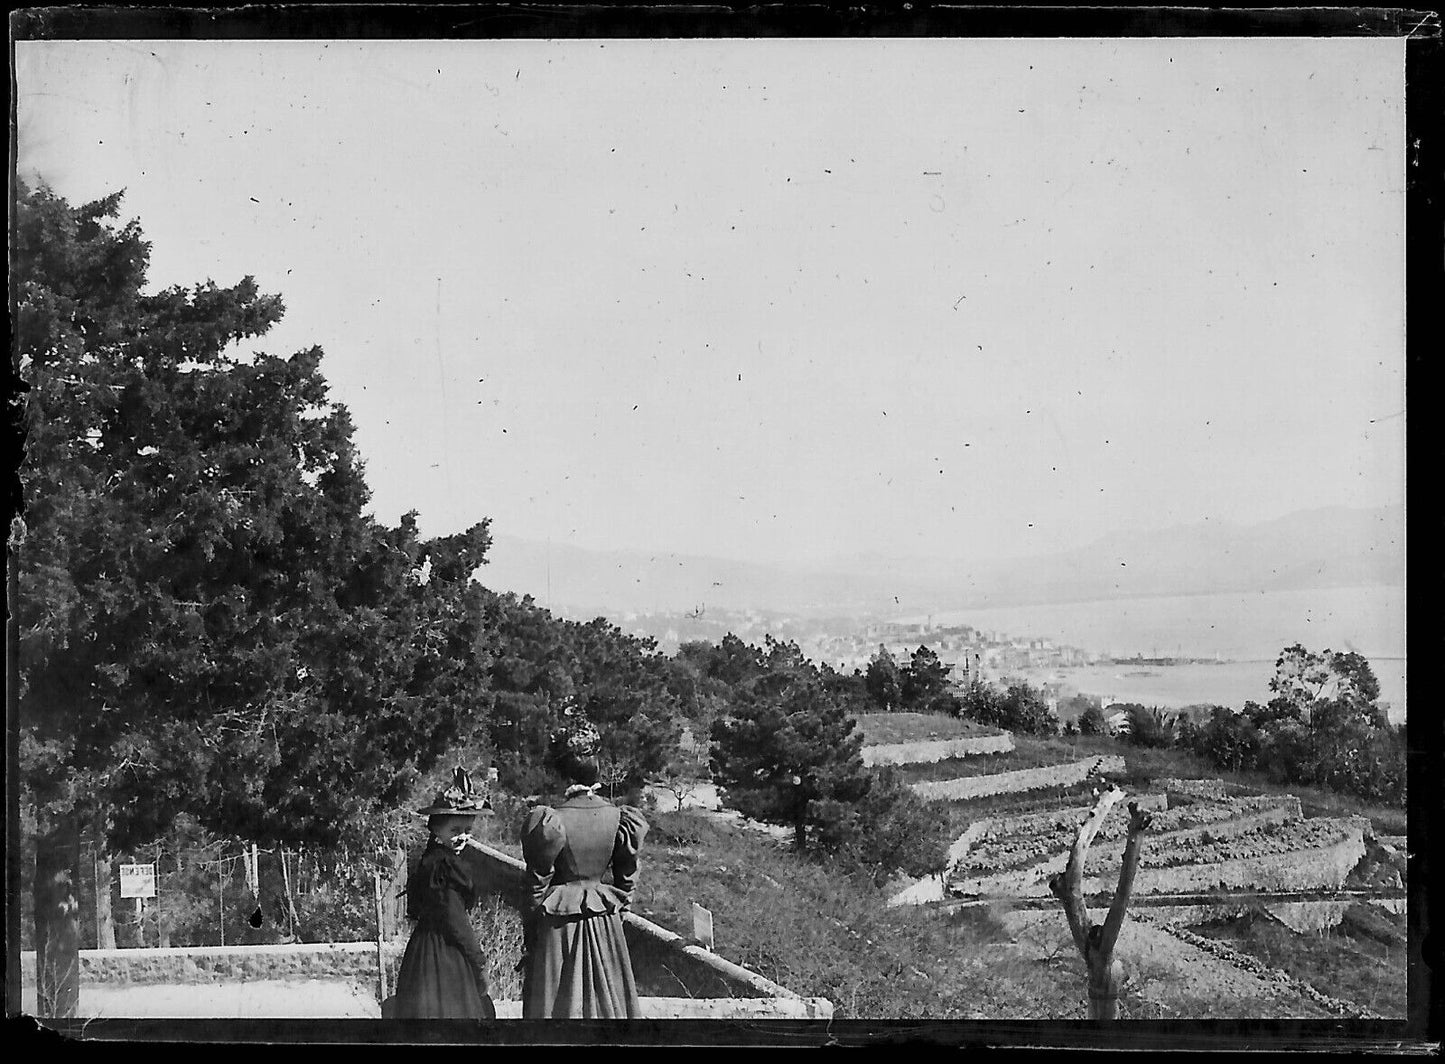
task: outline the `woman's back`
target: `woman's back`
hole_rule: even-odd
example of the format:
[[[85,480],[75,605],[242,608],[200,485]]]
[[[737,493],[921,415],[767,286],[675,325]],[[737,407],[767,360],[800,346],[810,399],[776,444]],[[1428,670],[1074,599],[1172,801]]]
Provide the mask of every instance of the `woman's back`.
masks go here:
[[[524,1017],[635,1018],[638,1001],[621,917],[636,881],[638,849],[648,827],[638,810],[615,806],[586,789],[553,807],[539,806],[530,811],[523,828],[522,845],[532,884],[533,922],[529,935],[527,974],[524,989]],[[611,883],[602,882],[610,868]]]

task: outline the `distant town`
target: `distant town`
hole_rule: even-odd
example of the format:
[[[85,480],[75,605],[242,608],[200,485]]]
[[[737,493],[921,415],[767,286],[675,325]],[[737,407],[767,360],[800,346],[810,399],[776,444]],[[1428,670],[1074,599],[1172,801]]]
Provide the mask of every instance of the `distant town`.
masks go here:
[[[630,613],[622,615],[619,626],[634,635],[654,638],[662,652],[672,654],[682,643],[697,640],[717,642],[730,633],[750,643],[760,644],[765,635],[796,642],[808,658],[842,672],[864,669],[881,647],[901,661],[921,645],[928,645],[950,668],[950,677],[957,683],[995,680],[1014,675],[1097,664],[1152,666],[1216,663],[1223,659],[1136,655],[1127,657],[1088,651],[1048,639],[1018,635],[966,625],[935,625],[929,621],[910,623],[856,617],[807,618],[756,610],[714,610],[702,607],[687,613]]]

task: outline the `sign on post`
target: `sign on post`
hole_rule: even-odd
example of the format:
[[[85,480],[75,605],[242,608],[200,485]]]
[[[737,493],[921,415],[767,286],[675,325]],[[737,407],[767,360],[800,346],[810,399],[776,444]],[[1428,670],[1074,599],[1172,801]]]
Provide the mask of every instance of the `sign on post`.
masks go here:
[[[120,864],[120,897],[125,898],[156,898],[156,884],[155,863],[147,864]]]
[[[713,951],[714,945],[713,915],[710,910],[693,902],[692,906],[693,918],[693,938],[700,945],[709,951]]]

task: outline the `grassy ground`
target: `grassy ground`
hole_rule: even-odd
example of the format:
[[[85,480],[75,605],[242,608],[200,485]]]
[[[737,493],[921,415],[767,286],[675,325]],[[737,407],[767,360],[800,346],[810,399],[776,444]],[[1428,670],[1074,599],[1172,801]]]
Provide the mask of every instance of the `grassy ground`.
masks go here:
[[[1406,1014],[1407,964],[1405,918],[1366,904],[1352,905],[1339,926],[1319,933],[1299,934],[1258,912],[1237,919],[1193,929],[1197,934],[1219,939],[1275,968],[1288,972],[1329,996],[1344,999],[1389,1016]]]
[[[1084,1014],[1081,976],[1066,963],[1045,965],[1023,955],[985,910],[970,910],[947,918],[885,907],[885,894],[867,882],[817,864],[764,837],[736,831],[691,812],[658,815],[647,841],[646,861],[634,907],[640,915],[684,934],[690,929],[692,901],[715,912],[716,952],[806,996],[823,996],[834,1002],[839,1017],[892,1018],[1049,1018]]]
[[[989,727],[964,719],[941,714],[897,712],[859,715],[856,719],[866,745],[885,745],[972,736],[1002,734],[999,729]]]

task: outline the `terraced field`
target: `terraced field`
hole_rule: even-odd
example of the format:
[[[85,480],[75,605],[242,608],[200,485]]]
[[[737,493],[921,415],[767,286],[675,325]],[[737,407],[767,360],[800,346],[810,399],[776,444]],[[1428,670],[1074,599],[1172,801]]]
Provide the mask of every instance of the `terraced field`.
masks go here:
[[[1055,751],[1016,750],[968,757],[956,757],[928,763],[906,763],[898,766],[901,779],[910,784],[932,782],[991,775],[1019,770],[1063,764],[1075,760],[1066,753]]]
[[[1154,849],[1171,851],[1187,840],[1225,838],[1300,819],[1299,801],[1283,797],[1252,797],[1166,808],[1166,795],[1141,795],[1131,799],[1154,814],[1149,837],[1157,841]],[[1017,869],[1067,852],[1076,829],[1089,815],[1090,806],[1078,806],[1068,809],[990,820],[959,870]],[[1128,809],[1123,802],[1111,809],[1090,850],[1090,870],[1119,859],[1128,823]]]
[[[930,713],[899,713],[860,714],[854,718],[866,746],[879,746],[968,737],[987,736],[1004,734],[1002,730],[984,725],[962,718]]]
[[[1185,756],[1092,741],[1013,737],[1013,750],[946,757],[924,756],[900,767],[905,780],[945,818],[954,839],[945,876],[925,878],[892,893],[891,906],[913,906],[955,899],[1018,916],[1007,920],[1012,948],[1033,948],[1033,935],[1048,957],[1073,954],[1061,911],[1049,895],[1048,877],[1064,868],[1077,827],[1087,819],[1100,789],[1114,783],[1152,815],[1135,881],[1123,962],[1141,969],[1158,987],[1199,992],[1198,1012],[1160,1001],[1160,1015],[1351,1016],[1403,1014],[1403,954],[1392,941],[1368,957],[1356,943],[1290,948],[1294,928],[1314,934],[1363,899],[1376,908],[1402,905],[1403,847],[1375,832],[1396,830],[1374,809],[1362,810],[1311,791],[1305,799],[1260,781],[1191,776],[1197,767]],[[1115,887],[1127,833],[1128,801],[1114,806],[1090,847],[1082,886],[1086,897],[1108,899]],[[1254,907],[1271,923],[1240,950],[1184,930],[1243,907]],[[1315,987],[1327,964],[1364,972],[1386,989],[1337,1000]],[[1201,968],[1213,964],[1212,980],[1199,981]]]

